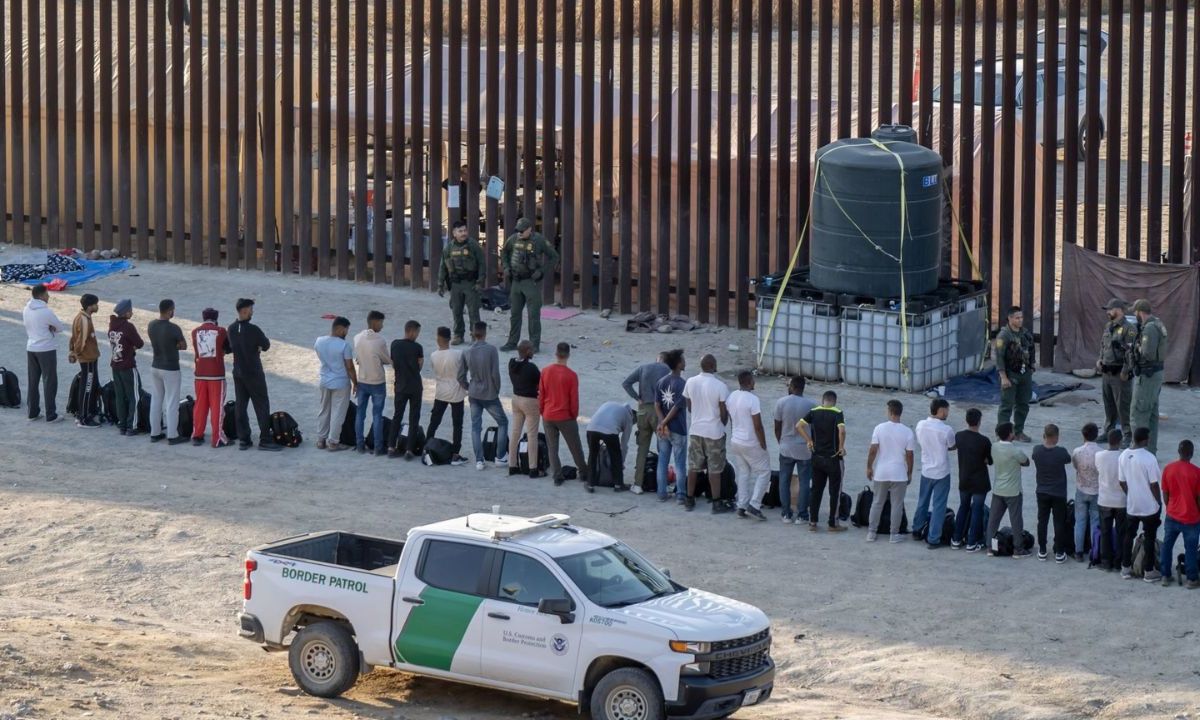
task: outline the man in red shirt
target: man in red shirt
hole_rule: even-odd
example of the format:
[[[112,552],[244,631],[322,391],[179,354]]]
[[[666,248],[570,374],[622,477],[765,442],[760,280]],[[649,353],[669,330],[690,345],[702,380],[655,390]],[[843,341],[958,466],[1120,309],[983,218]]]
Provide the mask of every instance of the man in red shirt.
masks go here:
[[[563,342],[556,347],[556,362],[541,371],[538,398],[540,412],[546,434],[551,474],[556,486],[562,485],[565,480],[559,456],[559,436],[565,440],[581,479],[587,481],[587,466],[582,448],[577,420],[579,413],[579,382],[577,374],[568,367],[570,344]]]
[[[192,341],[195,358],[194,368],[196,397],[194,407],[192,444],[198,446],[203,444],[207,418],[211,418],[212,432],[212,444],[213,448],[228,447],[230,443],[223,433],[223,414],[226,392],[226,374],[224,355],[230,352],[226,329],[217,324],[218,311],[207,307],[202,313],[203,323],[192,331]]]
[[[1198,545],[1200,541],[1200,469],[1191,462],[1194,451],[1193,443],[1186,439],[1181,441],[1178,448],[1179,460],[1169,464],[1163,470],[1161,488],[1166,506],[1166,517],[1160,563],[1164,586],[1170,586],[1172,579],[1172,557],[1176,540],[1181,534],[1184,542],[1187,589],[1200,589],[1200,572],[1198,568]]]

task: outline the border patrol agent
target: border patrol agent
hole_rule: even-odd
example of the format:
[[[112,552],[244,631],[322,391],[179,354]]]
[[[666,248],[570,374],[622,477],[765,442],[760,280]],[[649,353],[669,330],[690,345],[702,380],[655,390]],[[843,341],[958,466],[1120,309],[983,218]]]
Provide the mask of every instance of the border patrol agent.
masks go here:
[[[482,250],[476,241],[469,239],[465,219],[454,222],[451,242],[444,251],[439,274],[438,296],[444,297],[445,291],[450,290],[450,307],[453,319],[453,337],[450,345],[461,345],[464,341],[463,310],[466,306],[472,329],[480,320],[480,290],[483,280],[485,258]]]
[[[1164,361],[1167,353],[1167,331],[1161,320],[1152,315],[1152,306],[1147,299],[1139,299],[1132,306],[1138,320],[1137,338],[1132,348],[1132,367],[1134,376],[1132,392],[1131,421],[1134,428],[1145,427],[1150,430],[1149,451],[1157,453],[1157,444],[1159,409],[1159,396],[1163,380]]]
[[[1023,326],[1023,310],[1015,306],[1009,309],[1007,325],[1001,329],[996,339],[994,356],[1002,388],[997,424],[1012,422],[1014,426],[1014,441],[1027,443],[1032,441],[1023,431],[1033,390],[1033,370],[1035,359],[1033,334]]]
[[[522,326],[522,312],[528,307],[529,325],[529,338],[533,345],[535,353],[540,351],[540,339],[541,329],[540,316],[543,292],[541,282],[546,270],[553,271],[559,260],[558,254],[542,235],[533,231],[533,223],[527,218],[520,218],[516,224],[516,233],[508,238],[503,247],[501,258],[506,280],[509,286],[510,306],[510,331],[507,343],[500,350],[507,353],[515,350],[520,339]]]
[[[1132,390],[1132,368],[1130,363],[1131,349],[1137,335],[1137,327],[1126,318],[1127,302],[1113,297],[1103,308],[1108,312],[1108,320],[1103,331],[1096,368],[1102,377],[1103,384],[1102,389],[1105,417],[1104,436],[1117,427],[1118,419],[1123,436],[1122,447],[1128,448],[1132,441],[1133,428],[1130,417]]]

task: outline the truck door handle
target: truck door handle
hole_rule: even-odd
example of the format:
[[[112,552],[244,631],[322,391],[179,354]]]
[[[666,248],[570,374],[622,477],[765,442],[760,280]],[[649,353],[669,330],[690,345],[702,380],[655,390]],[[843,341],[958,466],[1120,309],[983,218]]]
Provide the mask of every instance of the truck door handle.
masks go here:
[[[502,613],[494,612],[489,612],[487,617],[499,620],[503,620],[505,621],[510,620],[510,616]]]
[[[425,601],[418,597],[403,597],[402,599],[404,602],[416,605],[423,605]]]

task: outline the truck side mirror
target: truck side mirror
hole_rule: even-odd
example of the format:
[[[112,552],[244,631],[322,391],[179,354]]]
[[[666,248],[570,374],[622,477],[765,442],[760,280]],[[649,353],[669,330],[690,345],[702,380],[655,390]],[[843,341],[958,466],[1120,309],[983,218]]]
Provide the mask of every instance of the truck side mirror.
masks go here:
[[[542,598],[538,604],[538,612],[543,614],[559,616],[562,624],[570,624],[574,622],[575,616],[572,610],[572,603],[570,599],[566,598]]]

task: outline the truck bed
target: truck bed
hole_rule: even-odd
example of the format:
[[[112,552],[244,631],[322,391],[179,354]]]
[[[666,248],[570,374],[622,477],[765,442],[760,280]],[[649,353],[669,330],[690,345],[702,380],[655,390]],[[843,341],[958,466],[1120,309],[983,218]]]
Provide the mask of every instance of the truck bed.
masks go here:
[[[389,577],[394,576],[405,542],[371,537],[342,532],[326,532],[310,534],[259,547],[258,551],[266,554],[328,564],[370,572]]]

